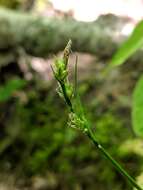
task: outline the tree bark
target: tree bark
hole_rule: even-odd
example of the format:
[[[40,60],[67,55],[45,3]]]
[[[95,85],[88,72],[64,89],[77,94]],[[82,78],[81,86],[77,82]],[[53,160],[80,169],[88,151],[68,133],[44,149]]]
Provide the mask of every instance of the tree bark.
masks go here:
[[[29,54],[33,56],[46,57],[50,54],[56,53],[62,50],[69,39],[72,39],[73,43],[72,49],[74,51],[91,53],[103,58],[107,58],[111,56],[116,49],[124,38],[122,35],[117,36],[116,33],[118,27],[108,26],[109,24],[97,21],[92,23],[78,22],[72,19],[65,19],[63,20],[55,18],[47,18],[39,17],[34,15],[30,15],[1,8],[0,11],[0,52],[4,52],[6,51],[10,52],[15,50],[16,48],[21,47]]]

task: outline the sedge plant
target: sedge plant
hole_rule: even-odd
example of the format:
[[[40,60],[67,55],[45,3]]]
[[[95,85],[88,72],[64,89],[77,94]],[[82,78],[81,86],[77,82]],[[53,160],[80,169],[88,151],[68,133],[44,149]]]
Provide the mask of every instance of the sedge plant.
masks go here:
[[[54,76],[58,83],[58,87],[57,91],[61,98],[62,97],[66,104],[68,108],[69,112],[69,117],[68,124],[69,126],[80,130],[90,139],[101,154],[105,156],[118,171],[121,174],[130,182],[130,184],[138,190],[143,190],[136,182],[120,164],[118,163],[98,141],[95,136],[90,124],[84,112],[84,110],[80,100],[80,97],[77,88],[77,56],[76,58],[74,78],[74,84],[69,81],[69,73],[68,66],[69,56],[71,52],[71,48],[72,42],[70,39],[63,52],[63,57],[61,58],[56,58],[54,64],[51,66]]]

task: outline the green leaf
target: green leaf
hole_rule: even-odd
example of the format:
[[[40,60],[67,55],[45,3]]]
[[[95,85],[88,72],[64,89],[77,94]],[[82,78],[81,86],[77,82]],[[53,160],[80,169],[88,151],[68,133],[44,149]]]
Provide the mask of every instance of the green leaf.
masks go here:
[[[140,48],[143,46],[143,21],[140,21],[137,25],[133,31],[131,35],[123,44],[115,54],[112,59],[109,65],[109,67],[111,67],[118,66],[122,64],[133,54]]]
[[[26,81],[16,78],[18,79],[12,79],[7,82],[4,86],[0,86],[0,102],[7,101],[10,97],[11,99],[11,97],[15,91],[21,89],[26,83]]]
[[[142,76],[137,83],[133,93],[133,97],[132,118],[133,128],[136,134],[139,136],[143,137],[143,76]]]

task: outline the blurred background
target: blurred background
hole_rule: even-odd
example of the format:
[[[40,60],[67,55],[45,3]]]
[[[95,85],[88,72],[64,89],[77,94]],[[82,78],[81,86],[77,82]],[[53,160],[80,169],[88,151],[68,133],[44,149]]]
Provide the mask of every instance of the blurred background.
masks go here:
[[[132,56],[122,67],[114,69],[105,79],[101,74],[116,50],[132,31],[137,22],[143,18],[143,0],[137,0],[90,0],[79,1],[71,0],[0,0],[0,190],[113,190],[131,190],[132,188],[128,183],[95,148],[86,136],[79,131],[67,127],[67,121],[68,117],[65,103],[59,97],[56,91],[57,85],[52,75],[50,65],[54,60],[54,56],[61,56],[61,53],[70,38],[73,41],[72,52],[70,59],[70,77],[73,81],[73,72],[75,60],[75,56],[78,55],[78,84],[80,95],[86,109],[88,117],[92,124],[93,129],[97,138],[112,155],[115,159],[119,161],[139,183],[143,183],[143,140],[138,138],[132,130],[131,119],[131,112],[132,92],[136,82],[143,70],[142,63],[142,52],[136,56]]]

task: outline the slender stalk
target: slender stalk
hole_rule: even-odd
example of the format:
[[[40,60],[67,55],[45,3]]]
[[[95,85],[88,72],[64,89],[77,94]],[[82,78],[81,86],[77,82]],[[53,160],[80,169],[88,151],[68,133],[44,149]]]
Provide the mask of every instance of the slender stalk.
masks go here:
[[[88,128],[84,128],[86,129],[85,132],[90,139],[94,144],[99,151],[106,157],[119,172],[120,173],[130,182],[130,184],[138,190],[143,190],[136,182],[117,161],[113,158],[97,140],[94,134],[90,128],[91,127],[86,127]],[[72,112],[74,113],[74,108],[73,110],[72,102],[69,100],[68,99],[66,95],[66,91],[65,90],[64,85],[61,86],[62,88],[65,100],[67,104],[71,111]]]
[[[61,86],[64,97],[65,100],[67,105],[72,113],[73,111],[74,113],[73,107],[71,101],[68,96],[66,92],[66,88],[64,83],[62,82],[60,82],[60,86]]]
[[[80,128],[90,139],[94,144],[99,151],[105,156],[120,173],[131,183],[133,187],[134,187],[138,190],[143,190],[129,174],[124,169],[104,148],[97,140],[93,132],[89,126],[88,122],[85,117],[84,113],[83,112],[82,117],[78,116],[78,115],[74,106],[72,98],[69,96],[67,92],[68,90],[66,85],[68,84],[68,85],[70,84],[67,77],[69,77],[64,73],[68,73],[67,70],[67,65],[71,47],[71,41],[69,41],[64,51],[63,62],[62,66],[60,61],[59,65],[55,63],[55,70],[52,68],[54,75],[58,82],[61,87],[62,93],[66,103],[71,113],[73,113],[74,116],[76,116],[73,120],[74,126],[77,126],[77,128]],[[76,57],[75,74],[75,88],[74,97],[75,99],[77,95],[78,97],[77,90],[77,59]],[[79,106],[79,100],[77,104],[78,107],[82,107],[81,102]]]
[[[132,185],[134,187],[138,190],[143,190],[136,182],[120,164],[108,153],[105,149],[96,139],[91,129],[88,129],[86,132],[87,135],[91,140],[99,151],[109,160],[112,164],[123,176],[127,178],[127,179]]]

